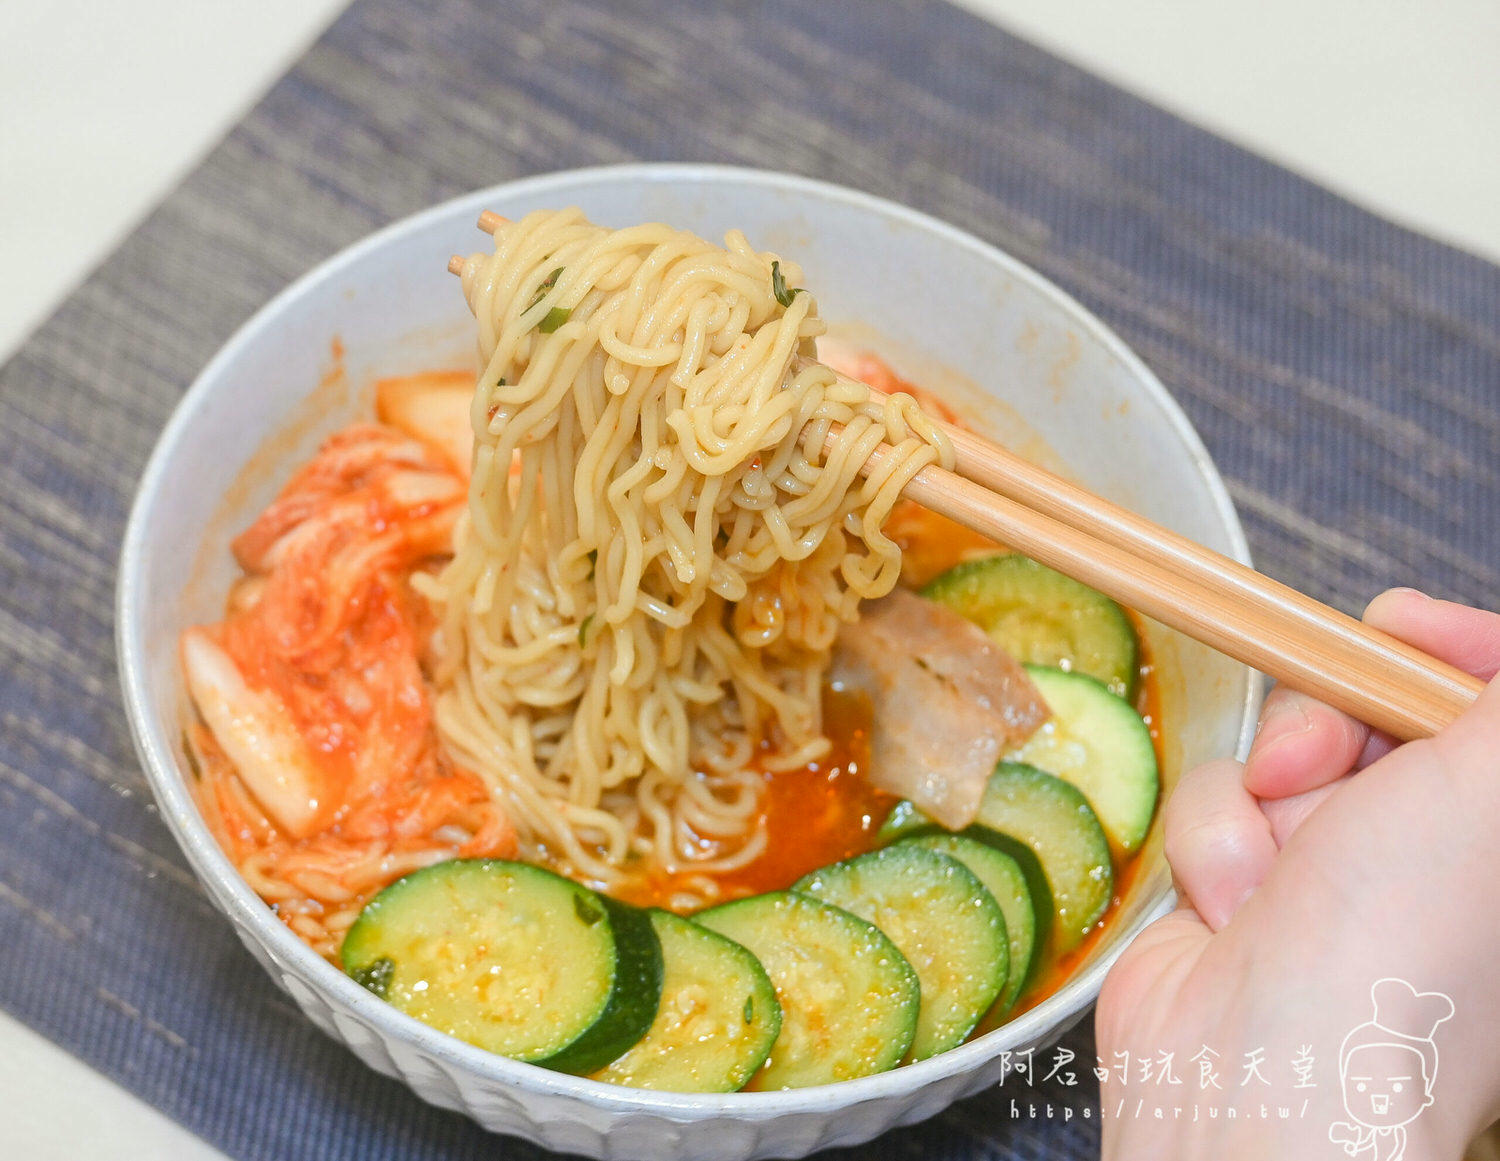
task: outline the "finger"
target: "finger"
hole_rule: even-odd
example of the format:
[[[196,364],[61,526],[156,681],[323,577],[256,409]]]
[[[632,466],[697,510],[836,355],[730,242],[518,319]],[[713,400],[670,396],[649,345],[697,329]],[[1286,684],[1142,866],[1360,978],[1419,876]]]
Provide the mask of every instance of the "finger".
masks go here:
[[[1165,809],[1165,850],[1169,862],[1186,898],[1212,931],[1221,930],[1266,875],[1278,851],[1270,827],[1256,799],[1245,789],[1240,763],[1222,759],[1199,767],[1182,777]]]
[[[1380,594],[1367,606],[1364,621],[1442,660],[1488,681],[1500,671],[1500,615],[1447,601],[1431,598],[1413,589],[1397,588]]]
[[[1299,795],[1339,779],[1357,766],[1371,742],[1371,729],[1349,716],[1305,694],[1278,685],[1266,699],[1255,739],[1245,764],[1244,783],[1250,793],[1266,800]]]
[[[1246,763],[1246,785],[1251,792],[1267,800],[1295,796],[1337,780],[1352,769],[1361,769],[1392,751],[1394,740],[1309,697],[1278,687],[1267,700],[1257,737]],[[1412,589],[1392,589],[1375,598],[1365,611],[1366,622],[1453,664],[1487,678],[1500,669],[1500,615],[1428,597]]]
[[[1269,799],[1261,801],[1261,807],[1270,827],[1273,839],[1278,849],[1282,848],[1296,831],[1328,797],[1353,776],[1347,775],[1326,785],[1316,787],[1303,793],[1278,799]]]
[[[1103,985],[1096,1010],[1097,1043],[1107,1048],[1128,1046],[1142,1010],[1154,996],[1171,995],[1212,939],[1211,933],[1197,914],[1190,909],[1179,908],[1150,924],[1133,940],[1110,970]]]
[[[1355,770],[1361,770],[1387,755],[1401,743],[1392,736],[1382,731],[1372,730],[1368,740],[1355,764]]]

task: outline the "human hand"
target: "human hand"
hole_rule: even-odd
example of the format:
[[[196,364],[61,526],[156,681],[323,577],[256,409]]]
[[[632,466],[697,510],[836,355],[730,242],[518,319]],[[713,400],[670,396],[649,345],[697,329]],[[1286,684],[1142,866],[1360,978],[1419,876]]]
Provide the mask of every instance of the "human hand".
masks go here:
[[[1179,887],[1181,907],[1143,932],[1112,969],[1101,994],[1095,1024],[1104,1068],[1128,1052],[1132,1061],[1172,1054],[1180,1085],[1140,1083],[1134,1063],[1125,1081],[1112,1070],[1102,1085],[1105,1159],[1324,1157],[1338,1154],[1329,1127],[1347,1118],[1338,1057],[1345,1035],[1371,1019],[1371,985],[1388,976],[1452,997],[1457,1015],[1433,1034],[1443,1062],[1432,1089],[1433,1107],[1406,1124],[1408,1159],[1458,1157],[1470,1138],[1500,1113],[1500,1067],[1492,1040],[1500,1022],[1500,989],[1493,986],[1493,964],[1500,955],[1500,910],[1493,897],[1500,870],[1500,682],[1492,682],[1469,711],[1435,738],[1399,746],[1319,701],[1283,689],[1272,692],[1247,762],[1217,761],[1186,774],[1165,808],[1166,851]],[[1487,680],[1500,671],[1500,616],[1394,589],[1371,602],[1365,621]],[[1202,1063],[1188,1063],[1206,1047],[1220,1087],[1200,1087]],[[1316,1062],[1308,1077],[1296,1077],[1288,1065],[1305,1047]],[[1241,1080],[1250,1053],[1260,1050],[1264,1080]]]

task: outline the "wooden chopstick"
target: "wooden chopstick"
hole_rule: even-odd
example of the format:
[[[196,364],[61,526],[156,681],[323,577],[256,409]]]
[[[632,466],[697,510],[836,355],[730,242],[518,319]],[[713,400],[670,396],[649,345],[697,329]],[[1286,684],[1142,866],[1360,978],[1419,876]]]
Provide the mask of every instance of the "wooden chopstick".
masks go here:
[[[1337,622],[1341,614],[1297,593],[1298,602],[1282,602],[1275,583],[1247,569],[1262,585],[1238,577],[1233,588],[1205,585],[1196,573],[1174,572],[1172,559],[1138,553],[1074,527],[954,473],[930,466],[917,474],[903,491],[908,498],[1093,587],[1125,605],[1403,740],[1429,736],[1452,722],[1475,698],[1483,683],[1415,650],[1402,654],[1402,669],[1394,668],[1384,640],[1350,618],[1360,632],[1345,632]],[[872,467],[891,450],[881,447],[869,460]]]
[[[1386,682],[1416,682],[1434,704],[1433,729],[1392,731],[1411,736],[1425,736],[1457,716],[1482,690],[1484,682],[1224,555],[1196,543],[1099,496],[961,427],[940,424],[954,444],[955,473],[1031,510],[1165,568],[1222,599],[1258,608],[1262,616],[1308,638],[1307,644],[1324,653],[1346,655],[1354,665],[1378,663]],[[880,392],[871,389],[873,398],[884,398]]]
[[[927,466],[906,485],[904,496],[1095,588],[1119,602],[1403,740],[1429,736],[1451,723],[1484,688],[1478,679],[1230,559],[1089,492],[964,429],[943,424],[955,450],[955,472]],[[506,220],[486,210],[478,224],[490,234]],[[869,459],[863,470],[871,470],[892,451],[882,446]],[[454,255],[448,270],[461,274],[465,260]]]

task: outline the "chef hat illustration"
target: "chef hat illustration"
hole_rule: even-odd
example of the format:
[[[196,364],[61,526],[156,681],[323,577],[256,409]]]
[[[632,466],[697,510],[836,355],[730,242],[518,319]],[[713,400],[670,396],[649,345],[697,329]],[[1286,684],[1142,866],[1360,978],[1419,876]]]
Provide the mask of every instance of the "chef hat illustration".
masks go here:
[[[1403,979],[1386,978],[1373,983],[1371,991],[1374,1019],[1353,1029],[1344,1040],[1340,1050],[1340,1073],[1345,1075],[1349,1056],[1357,1049],[1370,1045],[1395,1045],[1407,1047],[1418,1053],[1423,1063],[1425,1086],[1430,1096],[1438,1065],[1438,1057],[1434,1037],[1437,1027],[1454,1015],[1454,1004],[1447,995],[1437,992],[1419,992]]]

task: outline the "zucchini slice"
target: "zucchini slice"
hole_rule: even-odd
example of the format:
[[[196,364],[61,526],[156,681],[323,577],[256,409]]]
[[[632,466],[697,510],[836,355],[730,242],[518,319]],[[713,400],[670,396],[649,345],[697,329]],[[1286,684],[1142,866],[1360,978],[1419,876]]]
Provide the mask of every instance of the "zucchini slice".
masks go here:
[[[1054,715],[1020,747],[1006,756],[1057,776],[1081,789],[1095,812],[1117,854],[1129,854],[1139,848],[1149,830],[1159,794],[1158,763],[1149,730],[1134,708],[1089,676],[1029,665],[1026,670]]]
[[[877,832],[876,839],[880,844],[889,844],[911,835],[934,831],[941,833],[952,833],[942,828],[909,800],[903,799],[895,804]]]
[[[990,847],[1013,860],[1021,872],[1030,900],[1034,919],[1033,950],[1027,976],[1022,981],[1022,987],[1035,975],[1048,942],[1055,909],[1048,879],[1036,854],[1028,843],[983,825],[972,825],[958,834]],[[954,835],[933,821],[907,799],[895,804],[876,836],[883,843],[889,844],[914,837]]]
[[[658,1011],[664,972],[660,945],[649,916],[645,911],[602,895],[595,895],[610,923],[616,946],[616,970],[610,999],[599,1019],[577,1039],[551,1057],[538,1062],[549,1069],[581,1075],[589,1074],[617,1058],[646,1035]],[[576,912],[582,920],[587,918],[582,911]]]
[[[659,945],[646,913],[609,900],[543,868],[507,860],[451,860],[406,875],[372,898],[346,934],[341,953],[346,972],[396,1007],[446,1033],[502,1055],[567,1071],[591,1072],[619,1056],[644,1034],[657,1012],[662,970]]]
[[[1071,784],[1026,764],[1002,761],[990,779],[981,802],[976,832],[983,827],[1024,844],[1032,850],[1045,876],[1053,902],[1052,949],[1060,954],[1076,946],[1107,909],[1113,894],[1114,879],[1109,844],[1098,819],[1083,794]]]
[[[765,968],[781,1006],[783,1024],[767,1061],[746,1087],[759,1090],[803,1087],[837,1082],[889,1070],[901,1061],[912,1042],[918,1020],[920,988],[915,971],[885,934],[852,914],[799,893],[786,891],[764,894],[715,907],[696,915],[694,920],[747,948]]]
[[[979,879],[960,861],[916,845],[899,844],[819,869],[802,879],[793,887],[863,918],[887,934],[915,970],[920,982],[921,1003],[916,1032],[907,1058],[923,1060],[962,1043],[1007,984],[1009,965],[1008,938],[1002,911]]]
[[[1010,655],[1023,662],[1054,667],[1093,676],[1121,697],[1133,699],[1139,674],[1139,642],[1134,628],[1124,610],[1110,598],[1021,554],[1005,554],[965,562],[932,580],[922,592],[982,627]]]
[[[659,909],[648,912],[662,950],[663,976],[660,1005],[650,1029],[635,1045],[592,1077],[597,1080],[660,1091],[691,1092],[730,1092],[741,1088],[764,1063],[780,1031],[783,1018],[773,985],[759,961],[745,948],[691,920]]]
[[[960,862],[975,876],[996,901],[1003,915],[1008,940],[1009,966],[1005,984],[986,1017],[987,1021],[997,1019],[1010,1009],[1030,975],[1037,946],[1037,922],[1032,893],[1023,870],[1015,858],[995,846],[970,837],[939,832],[932,832],[908,838],[902,845],[910,844],[943,854]]]

